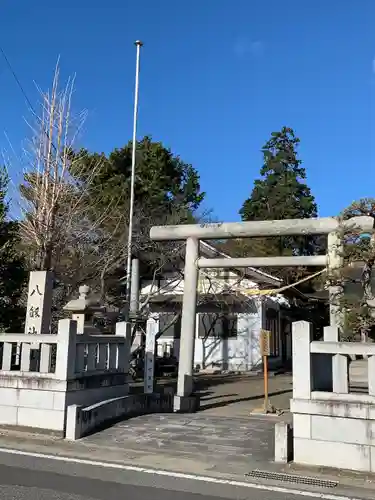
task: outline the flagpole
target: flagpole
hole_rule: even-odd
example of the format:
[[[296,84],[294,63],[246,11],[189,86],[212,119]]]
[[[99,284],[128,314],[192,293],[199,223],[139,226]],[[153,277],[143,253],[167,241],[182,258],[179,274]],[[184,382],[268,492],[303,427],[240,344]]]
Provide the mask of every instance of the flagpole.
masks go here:
[[[135,177],[136,155],[136,139],[137,129],[138,107],[139,80],[140,64],[140,50],[143,45],[141,41],[137,40],[135,43],[136,47],[136,59],[135,82],[134,110],[133,119],[133,128],[132,151],[131,179],[130,192],[129,219],[128,231],[127,254],[126,283],[126,294],[127,310],[129,305],[131,284],[131,274],[132,252],[133,223],[134,211],[134,199]]]

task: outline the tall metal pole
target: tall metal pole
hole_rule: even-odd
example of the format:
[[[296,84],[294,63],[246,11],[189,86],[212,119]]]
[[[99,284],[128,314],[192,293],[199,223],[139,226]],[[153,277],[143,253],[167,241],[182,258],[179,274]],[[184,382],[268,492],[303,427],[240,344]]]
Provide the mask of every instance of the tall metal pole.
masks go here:
[[[140,50],[143,45],[141,41],[137,40],[135,43],[136,47],[136,63],[135,86],[134,108],[133,123],[132,155],[131,179],[130,194],[129,219],[128,231],[127,254],[126,284],[126,298],[128,304],[130,300],[131,276],[132,248],[134,201],[135,172],[136,154],[136,138],[137,126],[138,104],[139,80],[140,58]]]

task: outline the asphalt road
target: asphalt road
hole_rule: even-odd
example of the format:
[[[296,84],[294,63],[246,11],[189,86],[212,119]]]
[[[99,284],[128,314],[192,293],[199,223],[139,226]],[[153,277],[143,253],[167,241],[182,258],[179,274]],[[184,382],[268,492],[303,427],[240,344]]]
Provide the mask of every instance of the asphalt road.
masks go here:
[[[0,452],[0,500],[163,500],[216,500],[224,498],[242,500],[284,500],[310,498],[309,494],[302,496],[290,492],[268,491],[224,484],[209,483],[190,479],[156,475],[145,472],[137,472],[69,462],[58,461],[19,455],[14,455]],[[310,496],[317,498],[317,491]]]

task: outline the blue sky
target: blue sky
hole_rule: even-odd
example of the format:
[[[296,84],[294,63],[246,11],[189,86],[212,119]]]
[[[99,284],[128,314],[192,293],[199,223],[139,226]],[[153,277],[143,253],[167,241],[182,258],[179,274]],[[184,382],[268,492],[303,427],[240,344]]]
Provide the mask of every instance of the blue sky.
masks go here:
[[[38,97],[33,81],[47,89],[50,85],[57,56],[61,56],[62,76],[77,74],[74,108],[78,111],[85,107],[89,113],[81,143],[89,149],[108,152],[115,147],[120,147],[131,138],[135,56],[134,40],[141,39],[145,44],[142,50],[138,136],[151,134],[197,168],[201,176],[202,188],[207,191],[206,208],[212,208],[218,220],[239,220],[238,209],[250,193],[261,166],[261,148],[271,133],[284,125],[294,128],[301,141],[300,156],[307,171],[308,181],[318,202],[320,215],[334,215],[353,200],[365,196],[375,196],[374,154],[375,30],[375,2],[371,0],[282,0],[141,0],[67,0],[54,3],[44,0],[1,0],[0,41],[31,101],[37,103]],[[27,105],[4,61],[0,56],[0,148],[10,150],[7,137],[17,151],[29,132],[22,117],[28,116]]]

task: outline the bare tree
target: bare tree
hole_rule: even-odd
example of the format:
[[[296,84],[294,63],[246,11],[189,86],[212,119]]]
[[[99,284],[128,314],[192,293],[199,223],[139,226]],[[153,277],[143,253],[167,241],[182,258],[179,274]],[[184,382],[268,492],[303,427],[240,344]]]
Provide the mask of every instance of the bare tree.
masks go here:
[[[22,216],[20,222],[22,240],[30,256],[30,269],[48,270],[55,269],[66,246],[74,238],[82,237],[82,231],[88,239],[94,228],[85,226],[86,203],[82,203],[85,194],[75,182],[71,175],[72,162],[78,162],[79,158],[71,156],[75,143],[84,123],[87,113],[83,112],[73,116],[72,101],[75,77],[69,78],[65,86],[60,89],[59,82],[60,71],[57,63],[54,75],[51,91],[44,92],[38,89],[41,97],[40,114],[34,114],[34,123],[29,123],[32,135],[26,155],[27,163],[24,173],[24,181],[20,187]],[[100,165],[93,165],[91,176],[95,176]]]

